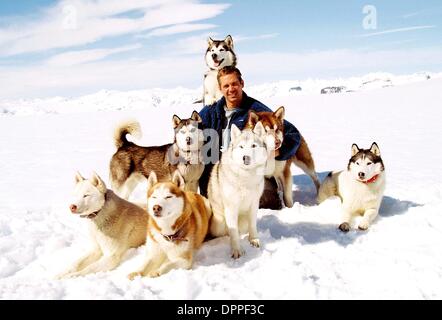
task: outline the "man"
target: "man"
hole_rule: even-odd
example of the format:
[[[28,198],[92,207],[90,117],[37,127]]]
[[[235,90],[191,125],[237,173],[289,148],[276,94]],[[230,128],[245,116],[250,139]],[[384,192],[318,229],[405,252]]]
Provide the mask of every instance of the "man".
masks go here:
[[[223,96],[219,101],[209,106],[205,106],[199,113],[203,121],[204,128],[208,128],[216,130],[220,138],[219,145],[222,150],[228,146],[230,141],[230,129],[233,123],[240,129],[243,129],[247,121],[249,109],[258,112],[266,111],[269,112],[273,111],[260,102],[250,97],[243,91],[244,83],[241,73],[235,66],[227,66],[219,70],[217,77],[219,86]],[[300,144],[301,136],[296,127],[284,119],[284,136],[283,143],[275,160],[286,160],[292,157],[296,152]],[[260,207],[279,209],[283,206],[277,194],[277,187],[275,179],[271,179],[270,181],[266,181],[265,193],[270,188],[278,199],[278,201],[271,201],[267,204],[261,202]],[[205,168],[204,172],[200,179],[200,190],[202,195],[207,196],[207,187],[211,169],[213,165],[209,164]],[[216,146],[216,141],[211,143]],[[273,186],[269,188],[269,182]]]

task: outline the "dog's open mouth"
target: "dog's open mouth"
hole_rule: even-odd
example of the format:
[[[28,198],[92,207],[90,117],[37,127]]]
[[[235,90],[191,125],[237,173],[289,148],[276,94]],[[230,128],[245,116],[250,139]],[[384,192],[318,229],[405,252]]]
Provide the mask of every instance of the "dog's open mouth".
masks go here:
[[[213,62],[215,67],[219,67],[222,63],[224,60],[224,59],[219,60],[213,59]]]

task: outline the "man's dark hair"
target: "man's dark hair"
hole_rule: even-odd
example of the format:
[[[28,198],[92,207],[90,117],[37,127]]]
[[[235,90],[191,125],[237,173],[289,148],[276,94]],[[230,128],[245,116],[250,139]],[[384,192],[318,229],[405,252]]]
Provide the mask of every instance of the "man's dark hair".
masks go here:
[[[223,75],[235,74],[240,82],[243,82],[242,76],[240,70],[234,66],[225,66],[218,71],[217,78],[218,84],[220,84],[220,77],[225,76]]]

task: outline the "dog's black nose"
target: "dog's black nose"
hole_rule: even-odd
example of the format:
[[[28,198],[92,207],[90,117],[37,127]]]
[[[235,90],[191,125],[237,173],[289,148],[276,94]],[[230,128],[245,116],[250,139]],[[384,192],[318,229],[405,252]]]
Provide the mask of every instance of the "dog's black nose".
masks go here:
[[[154,215],[158,217],[159,216],[161,215],[162,207],[159,205],[154,205],[153,208]]]
[[[192,143],[192,138],[191,137],[187,137],[186,140],[187,145],[193,144]]]
[[[359,178],[361,178],[361,179],[365,177],[365,173],[361,172],[358,173]]]
[[[217,59],[217,54],[213,53],[212,56],[213,59]]]
[[[251,162],[251,157],[249,156],[243,156],[243,161],[245,165],[249,165]]]

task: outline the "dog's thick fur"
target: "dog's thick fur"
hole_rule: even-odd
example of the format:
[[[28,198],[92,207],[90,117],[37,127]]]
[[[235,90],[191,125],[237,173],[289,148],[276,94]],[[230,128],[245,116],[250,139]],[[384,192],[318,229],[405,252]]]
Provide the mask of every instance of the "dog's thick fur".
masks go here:
[[[210,228],[211,235],[216,237],[229,235],[231,244],[233,258],[239,258],[244,252],[240,245],[240,233],[249,233],[249,241],[252,246],[259,247],[259,242],[256,222],[259,200],[264,188],[264,176],[269,166],[268,159],[272,157],[274,150],[273,140],[267,138],[262,123],[258,123],[253,130],[246,129],[242,131],[232,124],[231,135],[231,142],[226,152],[224,152],[220,161],[212,168],[208,189],[208,196],[213,212]]]
[[[358,227],[361,230],[366,230],[378,214],[386,183],[384,166],[377,143],[373,143],[370,149],[359,149],[357,145],[353,143],[351,156],[346,170],[329,174],[321,185],[318,196],[318,203],[322,202],[330,196],[339,196],[342,202],[342,223],[338,226],[341,231],[346,232],[350,230],[350,223],[353,216],[358,215],[363,215]]]
[[[186,189],[197,193],[198,187],[198,181],[204,169],[200,152],[203,144],[203,134],[199,124],[203,121],[195,110],[190,119],[181,119],[175,115],[173,117],[173,127],[175,131],[175,139],[174,143],[158,146],[144,147],[128,141],[125,134],[130,134],[136,136],[141,136],[141,132],[139,124],[135,121],[121,123],[115,130],[114,135],[114,142],[117,149],[116,153],[112,157],[110,163],[110,180],[114,191],[123,198],[128,199],[130,195],[140,181],[148,178],[151,172],[155,171],[160,181],[169,181],[177,168],[186,182]]]
[[[207,234],[211,212],[210,204],[207,199],[196,193],[184,191],[184,181],[177,170],[173,175],[172,182],[159,183],[155,171],[150,174],[148,181],[147,205],[150,218],[146,243],[148,252],[145,260],[139,271],[131,273],[128,277],[132,279],[137,276],[157,277],[177,268],[189,269],[192,267],[194,251],[200,247]]]
[[[71,213],[84,218],[89,224],[91,236],[93,243],[92,249],[67,270],[62,274],[58,276],[59,278],[81,276],[92,273],[112,270],[118,266],[124,253],[130,248],[135,248],[145,243],[146,238],[148,215],[146,211],[139,207],[119,197],[110,190],[106,188],[105,184],[97,174],[94,174],[91,179],[86,180],[78,172],[75,177],[76,183],[73,202],[70,206]]]
[[[275,169],[271,176],[274,176],[278,184],[282,187],[283,193],[284,205],[289,208],[293,206],[292,185],[291,164],[293,163],[304,171],[312,179],[317,191],[318,191],[320,184],[315,169],[314,160],[304,137],[301,135],[301,142],[294,156],[286,161],[281,161],[275,160]],[[284,127],[283,123],[285,111],[284,107],[280,107],[274,112],[255,112],[251,110],[247,121],[246,128],[254,128],[258,121],[262,123],[267,133],[273,136],[275,140],[275,157],[279,155],[279,149],[283,143],[284,131]],[[266,197],[264,193],[262,197]]]
[[[204,88],[203,105],[210,105],[218,101],[222,97],[222,93],[219,88],[217,77],[218,71],[225,66],[236,66],[237,60],[233,47],[233,38],[229,35],[223,40],[214,40],[211,38],[208,39],[208,45],[205,56],[206,63],[209,69],[204,76]]]

